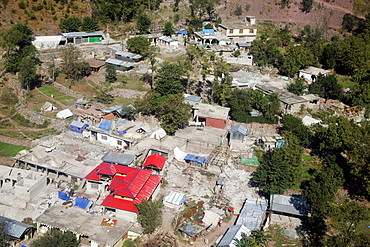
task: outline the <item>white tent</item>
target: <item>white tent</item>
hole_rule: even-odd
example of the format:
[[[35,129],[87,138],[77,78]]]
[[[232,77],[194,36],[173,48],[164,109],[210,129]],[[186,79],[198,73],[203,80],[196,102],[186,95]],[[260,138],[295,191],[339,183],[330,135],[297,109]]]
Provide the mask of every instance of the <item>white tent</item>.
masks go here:
[[[176,160],[181,162],[185,162],[184,158],[188,154],[184,152],[177,147],[175,147],[174,150],[174,156]]]
[[[39,50],[49,49],[53,49],[57,48],[61,41],[63,41],[66,39],[61,35],[57,36],[37,36],[33,37],[33,39],[32,44]]]
[[[178,192],[170,191],[163,197],[163,202],[166,207],[175,208],[179,208],[179,207],[186,199],[186,195],[183,194]]]
[[[71,111],[72,110],[66,109],[64,110],[63,110],[57,113],[56,117],[61,119],[65,119],[74,115],[73,114]]]
[[[211,228],[216,227],[219,221],[220,221],[220,217],[217,213],[207,210],[204,211],[204,216],[202,220],[206,226],[206,227],[211,226]]]
[[[49,112],[57,109],[57,107],[53,106],[52,103],[48,102],[44,102],[46,103],[39,109],[43,112]]]
[[[164,129],[162,128],[161,128],[157,130],[152,133],[150,137],[151,139],[160,140],[166,136],[167,135]]]

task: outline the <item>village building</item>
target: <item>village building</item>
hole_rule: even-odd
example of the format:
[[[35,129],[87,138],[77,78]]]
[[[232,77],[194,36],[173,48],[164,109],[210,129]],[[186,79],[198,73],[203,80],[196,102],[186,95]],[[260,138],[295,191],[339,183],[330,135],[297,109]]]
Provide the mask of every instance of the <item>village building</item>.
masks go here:
[[[232,40],[233,43],[244,43],[251,42],[255,40],[257,36],[257,27],[255,26],[256,22],[256,18],[252,16],[247,16],[245,19],[245,23],[226,23],[220,24],[218,25],[218,29],[225,35]]]
[[[56,49],[61,45],[65,44],[66,40],[66,39],[64,36],[60,35],[56,36],[36,36],[32,38],[32,43],[36,48],[37,50],[41,50]]]
[[[83,133],[83,130],[87,128],[89,125],[75,120],[74,119],[70,125],[70,130],[75,132],[78,133]]]
[[[177,209],[178,210],[185,201],[186,199],[186,195],[182,193],[173,191],[168,191],[166,195],[163,198],[163,202],[164,206],[171,208]]]
[[[229,45],[231,44],[231,40],[226,35],[221,32],[216,32],[212,29],[202,29],[204,30],[198,32],[194,32],[195,38],[196,36],[197,41],[201,43],[202,47],[207,48],[207,45],[211,45],[208,47],[210,48],[214,45]]]
[[[217,247],[237,247],[236,241],[234,240],[239,240],[242,238],[242,234],[244,234],[247,236],[249,236],[251,232],[248,228],[243,225],[232,225],[223,236],[219,243],[218,243]]]
[[[193,106],[194,117],[194,121],[198,123],[203,121],[203,125],[206,126],[223,129],[226,127],[228,119],[228,115],[230,110],[230,108],[202,103],[198,103]]]
[[[308,217],[309,207],[306,202],[302,197],[295,196],[281,195],[271,195],[270,198],[270,211],[273,213],[291,216],[294,217]]]
[[[252,197],[246,199],[242,208],[235,224],[236,225],[243,225],[250,230],[260,230],[266,218],[267,204],[268,206],[267,200],[258,198],[254,198]]]
[[[114,65],[116,70],[122,71],[126,71],[132,69],[134,67],[134,63],[121,60],[117,59],[109,58],[104,62],[107,64]]]
[[[158,36],[157,43],[157,44],[165,46],[168,46],[176,49],[177,48],[179,47],[179,43],[178,40],[173,39],[167,36],[163,36],[163,35],[159,37]]]
[[[101,191],[107,189],[112,193],[108,195],[101,204],[103,206],[117,215],[117,217],[122,217],[132,219],[136,219],[136,214],[138,210],[135,204],[139,203],[144,200],[155,199],[158,193],[160,188],[159,184],[163,176],[152,174],[151,170],[142,169],[131,167],[111,164],[103,162],[89,173],[85,178],[87,181],[87,190],[92,191]]]
[[[150,169],[154,170],[159,172],[163,170],[165,163],[167,159],[159,154],[158,153],[154,153],[156,154],[149,155],[146,159],[143,165],[143,168]]]
[[[82,99],[79,99],[75,101],[75,105],[76,109],[89,109],[91,106],[91,101]]]
[[[43,106],[40,108],[41,112],[50,112],[58,109],[56,108],[58,107],[53,106],[53,104],[49,102],[45,102]]]
[[[121,247],[132,224],[129,220],[118,218],[111,215],[106,215],[98,213],[86,213],[86,211],[78,207],[67,207],[60,202],[58,202],[52,206],[41,215],[35,219],[35,223],[37,223],[37,231],[41,233],[47,232],[47,230],[55,228],[64,231],[70,231],[75,234],[79,242],[85,246],[98,247]]]
[[[99,72],[99,71],[105,64],[105,62],[103,61],[98,60],[94,59],[88,59],[86,60],[85,60],[89,65],[92,72]]]
[[[299,77],[303,77],[307,83],[310,83],[316,80],[320,74],[324,76],[327,76],[330,72],[329,70],[325,70],[320,68],[309,66],[311,67],[309,67],[305,69],[299,70]]]
[[[101,43],[104,39],[104,35],[102,31],[98,31],[94,32],[90,32],[92,33],[84,32],[77,32],[63,33],[62,35],[65,39],[67,44],[71,43],[72,44],[76,45],[80,44],[99,43]]]
[[[128,62],[135,63],[139,62],[143,57],[139,54],[137,54],[125,51],[118,51],[116,52],[115,53],[115,59],[124,61]]]

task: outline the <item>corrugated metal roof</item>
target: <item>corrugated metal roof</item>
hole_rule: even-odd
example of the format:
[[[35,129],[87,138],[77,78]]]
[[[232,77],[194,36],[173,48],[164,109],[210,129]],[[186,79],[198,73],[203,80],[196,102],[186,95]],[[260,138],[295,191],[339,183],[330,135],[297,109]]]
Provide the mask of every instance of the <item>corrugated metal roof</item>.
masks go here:
[[[251,198],[247,198],[236,222],[236,225],[243,225],[249,229],[250,230],[252,230],[259,229],[261,225],[265,215],[265,213],[267,209],[267,201],[263,199],[250,197]]]
[[[114,197],[111,193],[110,195],[107,196],[101,204],[103,206],[116,209],[124,210],[136,213],[138,213],[138,210],[134,204],[134,202],[132,201],[126,200],[119,198]]]
[[[108,152],[101,158],[103,162],[111,163],[116,164],[126,165],[130,165],[133,161],[135,157],[134,155],[125,154],[110,152]]]
[[[120,60],[111,58],[108,58],[105,62],[109,64],[117,65],[118,66],[122,66],[128,68],[130,68],[134,66],[134,63]]]
[[[162,178],[162,176],[156,175],[151,175],[140,191],[138,195],[136,197],[134,201],[134,203],[139,203],[144,200],[148,200],[150,198],[154,191],[156,189]]]
[[[67,38],[76,37],[87,37],[102,36],[105,34],[101,31],[98,31],[90,33],[84,32],[75,32],[63,33],[62,35]]]
[[[86,124],[78,121],[76,121],[75,120],[69,125],[74,126],[78,128],[83,128],[89,125]]]
[[[110,113],[116,111],[120,113],[123,107],[124,106],[119,105],[115,105],[115,106],[110,107],[101,111],[104,113]]]
[[[306,203],[306,202],[303,198],[284,195],[271,195],[270,198],[271,206],[271,210],[277,212],[285,213],[298,216],[306,216],[308,215],[309,207]]]
[[[0,217],[0,221],[4,221],[5,227],[8,235],[19,239],[22,236],[26,229],[31,228],[32,228],[32,226],[28,224],[11,219],[4,217]]]
[[[164,165],[167,159],[159,154],[154,154],[149,156],[148,156],[144,164],[143,163],[143,167],[150,166],[148,165],[153,165],[160,169],[163,169]]]
[[[115,55],[119,55],[123,57],[126,57],[134,59],[141,59],[142,57],[141,55],[134,53],[123,51],[119,51],[115,52]]]
[[[245,233],[247,237],[248,236],[249,236],[251,232],[249,229],[242,225],[232,225],[224,235],[221,240],[218,244],[217,247],[234,247],[238,246],[236,245],[234,240],[236,239],[240,240],[242,237],[242,233]]]
[[[240,47],[251,47],[251,43],[249,42],[245,43],[237,43],[237,46]]]
[[[176,41],[176,40],[166,36],[162,36],[158,37],[158,39],[169,43],[175,41]]]
[[[246,135],[247,131],[247,130],[244,126],[240,125],[235,125],[237,126],[233,126],[230,130],[230,133],[236,132],[240,132],[241,134]]]
[[[185,201],[186,197],[187,196],[183,194],[178,192],[171,191],[163,197],[163,201],[168,203],[176,205],[180,205]]]

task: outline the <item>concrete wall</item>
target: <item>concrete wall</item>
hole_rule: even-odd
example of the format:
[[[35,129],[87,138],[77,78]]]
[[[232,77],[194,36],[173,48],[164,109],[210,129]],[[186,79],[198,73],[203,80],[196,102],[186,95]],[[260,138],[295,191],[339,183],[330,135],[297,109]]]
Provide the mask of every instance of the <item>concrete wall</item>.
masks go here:
[[[137,219],[137,214],[135,213],[123,210],[116,209],[116,217],[124,219],[128,221],[135,222]]]
[[[224,60],[228,63],[234,64],[249,65],[249,66],[253,65],[253,56],[249,55],[250,56],[242,54],[244,55],[237,57],[233,57],[223,56]]]
[[[29,189],[29,200],[31,200],[36,196],[42,191],[46,188],[47,184],[47,176],[42,176],[39,180],[34,183],[33,184]]]
[[[195,154],[208,154],[212,152],[212,150],[217,146],[215,145],[203,142],[194,141],[190,141],[186,143],[184,152]]]
[[[102,143],[105,144],[116,147],[122,149],[127,145],[129,145],[126,142],[118,138],[116,138],[112,136],[106,135],[108,134],[97,133],[97,140]],[[105,136],[108,138],[105,140],[101,137]],[[122,143],[120,146],[118,143],[118,141],[121,141]]]

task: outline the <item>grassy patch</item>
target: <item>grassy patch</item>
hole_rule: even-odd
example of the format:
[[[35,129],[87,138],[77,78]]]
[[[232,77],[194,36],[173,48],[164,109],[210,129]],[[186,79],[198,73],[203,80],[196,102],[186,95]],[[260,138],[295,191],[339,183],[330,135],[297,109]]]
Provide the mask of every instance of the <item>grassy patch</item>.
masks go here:
[[[115,99],[114,104],[111,105],[124,105],[124,106],[129,104],[133,104],[134,103],[136,99],[126,98],[119,97],[115,97]]]
[[[50,124],[50,120],[44,120],[43,124],[41,124],[39,125],[31,122],[27,119],[18,113],[11,117],[12,120],[17,122],[17,124],[24,127],[35,128],[45,128]]]
[[[316,158],[310,155],[303,155],[303,160],[306,161],[314,161],[315,159]]]
[[[142,75],[140,76],[134,76],[122,75],[118,75],[117,78],[117,82],[119,82],[120,83],[118,87],[116,88],[133,89],[131,90],[144,91],[148,91],[151,89],[147,87],[145,82],[141,79]]]
[[[25,149],[29,149],[29,147],[13,145],[11,144],[0,142],[0,156],[7,157],[13,157],[20,151]]]
[[[65,95],[65,94],[61,92],[57,89],[53,87],[49,86],[44,86],[38,89],[45,94],[50,97],[52,94],[55,97],[57,97]]]
[[[14,126],[9,120],[5,120],[1,122],[0,123],[0,128],[5,129],[10,129],[14,128]]]
[[[15,139],[26,140],[26,137],[19,132],[15,131],[0,131],[0,135],[3,136],[13,138]]]
[[[42,137],[53,135],[57,135],[60,134],[60,131],[57,131],[53,129],[44,129],[46,130],[34,131],[23,131],[23,132],[25,135],[33,140],[38,139]]]
[[[295,240],[290,240],[284,236],[283,232],[284,230],[283,228],[273,225],[275,226],[270,226],[268,229],[268,233],[271,237],[270,240],[271,242],[275,242],[274,246],[278,247],[283,246],[302,246],[302,244],[300,240],[299,239]]]
[[[338,82],[342,87],[346,88],[350,88],[354,87],[357,83],[350,81],[340,81]]]

